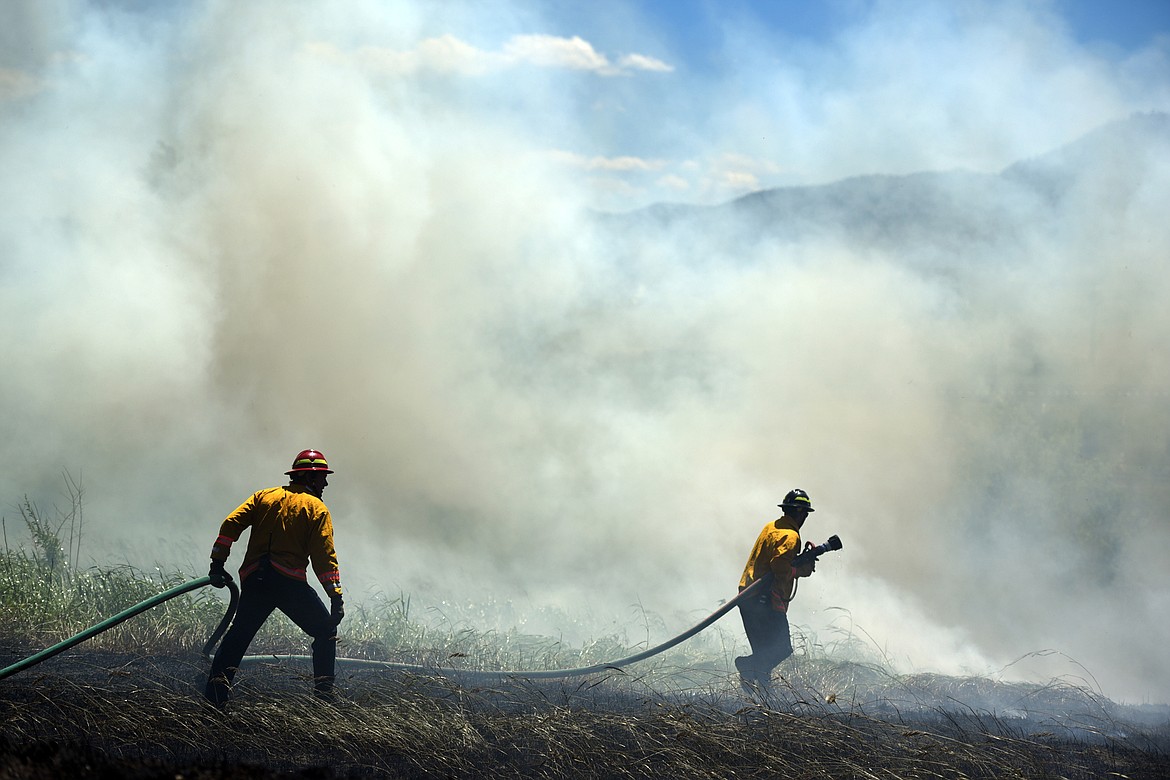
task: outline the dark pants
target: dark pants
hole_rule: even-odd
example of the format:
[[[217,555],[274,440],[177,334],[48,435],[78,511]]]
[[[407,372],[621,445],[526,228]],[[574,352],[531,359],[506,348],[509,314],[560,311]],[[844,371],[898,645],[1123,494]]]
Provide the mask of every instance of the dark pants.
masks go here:
[[[237,612],[212,662],[205,695],[214,703],[221,704],[230,696],[230,684],[250,643],[274,609],[278,609],[314,640],[311,646],[315,689],[319,694],[331,694],[334,679],[337,635],[329,611],[309,584],[263,568],[254,572],[243,581]]]
[[[738,604],[746,635],[752,650],[752,655],[736,658],[736,665],[745,681],[767,685],[773,669],[793,653],[789,624],[786,613],[772,609],[768,595],[760,598],[753,598]]]

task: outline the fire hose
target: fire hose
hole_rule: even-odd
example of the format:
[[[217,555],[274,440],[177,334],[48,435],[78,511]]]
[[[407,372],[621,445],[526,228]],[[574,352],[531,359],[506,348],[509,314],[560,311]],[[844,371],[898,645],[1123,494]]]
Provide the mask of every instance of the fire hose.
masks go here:
[[[137,604],[98,624],[31,656],[0,670],[0,680],[36,665],[82,642],[108,630],[130,618],[142,613],[178,596],[210,584],[210,578],[205,576],[172,588]],[[239,598],[239,589],[232,581],[228,586],[230,594],[228,609],[223,618],[203,648],[203,654],[207,656],[222,636],[235,614]]]
[[[631,656],[611,662],[573,669],[525,671],[480,671],[443,668],[366,659],[336,658],[338,666],[376,667],[391,670],[481,678],[527,677],[541,679],[587,675],[632,664],[658,654],[688,639],[708,627],[740,602],[758,593],[766,580],[760,580],[742,591],[697,625],[668,641]],[[209,577],[203,577],[170,589],[136,605],[72,637],[0,670],[0,680],[38,664],[137,615],[180,595],[210,584]],[[234,582],[229,581],[226,585],[230,592],[229,606],[222,620],[202,649],[203,656],[209,656],[233,618],[238,604],[239,590]],[[242,658],[242,664],[251,664],[269,661],[309,659],[306,655],[253,655]]]
[[[442,675],[474,680],[515,678],[550,679],[588,675],[621,668],[655,656],[683,642],[707,628],[740,603],[756,596],[770,586],[771,576],[766,576],[749,585],[696,625],[667,641],[630,656],[610,662],[569,669],[535,670],[470,670],[399,663],[369,659],[336,658],[337,666],[374,667],[388,670]],[[205,576],[171,588],[42,651],[0,670],[0,680],[36,665],[139,614],[178,596],[211,584],[210,578]],[[239,602],[239,590],[235,582],[230,580],[224,585],[229,591],[229,603],[225,615],[202,648],[202,655],[208,657],[234,617]],[[826,551],[841,549],[841,541],[834,535],[825,544],[814,547],[810,544],[802,554],[804,562],[813,561]],[[254,655],[243,657],[241,664],[289,660],[306,660],[308,655]]]
[[[510,671],[506,670],[470,670],[409,664],[367,659],[336,658],[337,666],[370,667],[400,671],[456,677],[470,681],[515,678],[538,679],[554,679],[588,675],[621,668],[661,653],[685,641],[708,627],[741,602],[753,597],[765,589],[771,578],[764,578],[750,585],[702,621],[676,637],[634,655],[613,661],[589,666],[567,669]],[[242,663],[255,663],[267,661],[308,660],[310,656],[298,655],[269,655],[265,656],[244,656]]]

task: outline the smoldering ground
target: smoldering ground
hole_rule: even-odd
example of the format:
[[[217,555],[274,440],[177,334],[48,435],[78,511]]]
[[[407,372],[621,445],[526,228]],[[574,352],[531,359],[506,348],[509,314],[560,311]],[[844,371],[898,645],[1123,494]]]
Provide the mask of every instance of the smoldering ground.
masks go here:
[[[565,633],[640,629],[642,609],[680,624],[732,594],[751,542],[787,488],[804,486],[818,504],[807,537],[839,533],[847,543],[802,590],[793,618],[829,638],[854,625],[887,660],[904,667],[986,673],[1038,649],[1060,651],[1019,674],[1083,676],[1115,697],[1166,701],[1170,687],[1157,650],[1167,642],[1167,444],[1166,197],[1170,176],[1164,119],[1144,117],[1140,130],[1042,156],[1105,124],[1168,105],[1165,41],[1119,62],[1074,42],[1047,3],[974,3],[953,14],[879,2],[828,49],[772,48],[732,20],[727,25],[728,70],[700,76],[670,69],[671,51],[647,28],[647,51],[601,53],[580,39],[517,37],[545,31],[540,4],[327,6],[208,3],[155,15],[127,4],[10,4],[0,83],[0,293],[4,308],[5,500],[56,501],[65,468],[85,484],[87,555],[201,571],[218,521],[252,490],[278,482],[286,460],[305,445],[324,449],[337,471],[328,493],[344,574],[354,593],[404,590],[423,602],[511,601],[521,613],[559,607]],[[729,203],[740,185],[800,185],[796,202],[822,201],[798,226],[789,213]],[[667,188],[709,206],[701,219],[600,218],[596,209],[661,201]],[[645,158],[588,164],[606,135],[638,123]],[[951,170],[922,190],[915,179],[841,179]],[[686,126],[668,111],[686,101],[708,109]],[[544,43],[577,64],[533,54]]]

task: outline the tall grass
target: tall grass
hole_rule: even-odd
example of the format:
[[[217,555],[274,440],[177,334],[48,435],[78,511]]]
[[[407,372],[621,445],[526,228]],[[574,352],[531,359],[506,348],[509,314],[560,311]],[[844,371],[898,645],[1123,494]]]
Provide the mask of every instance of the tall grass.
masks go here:
[[[17,507],[21,523],[27,531],[29,543],[13,546],[7,519],[3,519],[4,550],[0,562],[0,616],[8,641],[34,646],[54,644],[164,590],[193,579],[182,572],[158,568],[149,573],[128,565],[85,569],[79,567],[83,525],[81,484],[66,474],[65,480],[71,507],[52,518],[26,497]],[[138,647],[150,651],[165,651],[182,645],[199,646],[223,612],[223,607],[207,592],[188,598],[171,601],[90,640],[93,647]]]
[[[79,568],[76,544],[80,538],[79,492],[71,511],[51,520],[27,498],[18,505],[21,523],[27,531],[27,542],[16,546],[4,519],[4,549],[0,557],[0,618],[8,642],[30,647],[48,646],[69,637],[167,589],[194,579],[194,575],[162,567],[146,570],[127,565]],[[350,604],[342,631],[340,654],[352,657],[467,669],[506,669],[561,668],[601,663],[631,653],[615,636],[596,639],[574,649],[554,638],[527,634],[517,630],[485,631],[450,620],[424,621],[413,615],[410,595],[377,593],[356,604]],[[90,640],[87,647],[116,649],[132,647],[151,652],[184,652],[201,646],[227,609],[226,592],[207,588],[171,600]],[[303,653],[309,640],[294,624],[278,612],[268,620],[251,645],[253,655]],[[490,603],[460,606],[459,612],[479,613],[493,608]]]

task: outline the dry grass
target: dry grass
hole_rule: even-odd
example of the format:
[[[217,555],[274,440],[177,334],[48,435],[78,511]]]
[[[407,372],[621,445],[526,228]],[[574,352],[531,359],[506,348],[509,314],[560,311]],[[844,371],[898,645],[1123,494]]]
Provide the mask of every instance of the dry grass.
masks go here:
[[[649,679],[620,673],[540,684],[516,678],[490,686],[465,686],[444,677],[359,670],[341,675],[338,699],[326,704],[307,694],[309,684],[300,665],[273,664],[251,667],[225,713],[205,705],[198,693],[206,668],[202,659],[101,653],[63,655],[50,672],[30,671],[0,683],[0,715],[5,725],[0,778],[36,778],[37,757],[50,757],[53,771],[66,771],[71,758],[126,776],[267,777],[296,772],[315,777],[601,777],[1004,778],[1165,777],[1170,765],[1166,727],[1142,732],[1096,715],[1094,731],[1077,737],[1027,732],[1037,721],[1005,720],[972,708],[899,710],[893,719],[865,713],[866,706],[809,702],[800,686],[782,686],[768,699],[745,699],[730,678],[701,688],[671,688],[666,678]],[[946,678],[904,680],[925,701],[930,685],[953,685]]]

